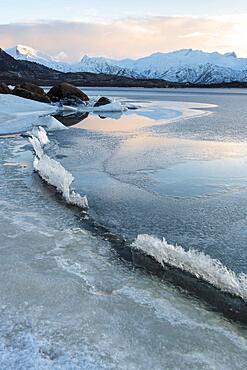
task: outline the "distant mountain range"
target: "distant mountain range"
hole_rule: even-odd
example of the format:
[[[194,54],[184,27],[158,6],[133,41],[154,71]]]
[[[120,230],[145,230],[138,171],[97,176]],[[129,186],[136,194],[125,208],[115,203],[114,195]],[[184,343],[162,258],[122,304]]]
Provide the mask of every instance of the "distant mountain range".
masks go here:
[[[44,86],[49,86],[64,82],[68,82],[77,86],[106,87],[155,87],[159,88],[174,87],[184,87],[179,84],[171,83],[163,80],[143,79],[133,78],[122,76],[82,72],[69,72],[65,73],[47,67],[34,61],[20,60],[15,59],[0,48],[0,83],[4,82],[8,84],[15,85],[25,82],[29,82]]]
[[[205,84],[218,84],[236,81],[243,82],[247,82],[247,58],[238,58],[234,52],[223,54],[217,52],[209,53],[198,50],[185,49],[167,53],[157,53],[136,60],[130,59],[117,60],[100,57],[92,57],[84,56],[78,63],[66,63],[55,59],[42,52],[29,47],[21,45],[17,46],[4,51],[17,60],[27,61],[38,63],[51,69],[65,73],[79,73],[84,72],[128,77],[137,79],[156,79],[170,81],[176,83],[186,83],[202,85]]]

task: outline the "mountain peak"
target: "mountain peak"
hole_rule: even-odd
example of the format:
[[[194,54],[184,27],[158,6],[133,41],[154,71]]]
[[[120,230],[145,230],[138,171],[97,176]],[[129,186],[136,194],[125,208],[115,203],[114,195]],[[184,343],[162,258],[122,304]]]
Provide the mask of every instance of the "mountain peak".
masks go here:
[[[21,44],[19,44],[15,46],[16,47],[5,49],[7,53],[16,59],[35,61],[39,62],[40,59],[40,64],[43,64],[42,61],[53,61],[54,59],[45,53],[28,46]]]
[[[224,56],[228,57],[237,58],[237,54],[233,51],[234,52],[229,52],[224,54]]]
[[[31,48],[31,47],[20,44],[17,44],[15,48],[17,52],[21,53],[19,54],[31,55],[35,54],[35,49]]]
[[[19,56],[28,57],[36,56],[38,53],[38,51],[28,46],[22,45],[23,44],[19,44],[15,46],[16,47],[6,49],[5,51],[10,55],[15,58]]]

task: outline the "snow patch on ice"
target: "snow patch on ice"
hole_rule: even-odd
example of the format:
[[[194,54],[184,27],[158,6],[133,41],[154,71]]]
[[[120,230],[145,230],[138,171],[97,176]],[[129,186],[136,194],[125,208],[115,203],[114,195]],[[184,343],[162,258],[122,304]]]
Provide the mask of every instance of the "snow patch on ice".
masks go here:
[[[128,109],[127,108],[123,106],[120,102],[116,101],[112,101],[111,103],[97,107],[94,106],[92,109],[93,112],[123,112]]]
[[[33,100],[27,99],[13,95],[7,94],[0,94],[0,113],[14,114],[14,115],[23,113],[27,114],[31,113],[42,114],[49,114],[56,112],[57,108],[57,107],[50,104],[38,102]]]
[[[3,123],[0,122],[0,135],[14,134],[18,133],[22,133],[33,129],[33,127],[38,126],[43,126],[49,131],[51,131],[67,129],[65,126],[53,117],[49,116],[44,116],[40,117],[39,115],[35,114],[28,114],[30,115],[19,116],[18,118],[10,119]],[[0,113],[0,121],[1,119],[1,111]]]
[[[0,135],[14,134],[19,133],[25,132],[32,129],[35,126],[45,126],[49,131],[51,130],[66,129],[63,125],[53,117],[48,115],[57,112],[57,107],[49,104],[37,102],[12,95],[4,94],[0,94]]]

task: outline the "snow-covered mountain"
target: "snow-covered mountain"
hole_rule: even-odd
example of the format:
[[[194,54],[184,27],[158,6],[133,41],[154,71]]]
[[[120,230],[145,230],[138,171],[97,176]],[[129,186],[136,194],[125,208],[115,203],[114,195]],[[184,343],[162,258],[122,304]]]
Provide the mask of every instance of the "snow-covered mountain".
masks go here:
[[[138,72],[136,72],[130,68],[127,67],[120,61],[109,59],[102,57],[94,57],[84,56],[81,60],[81,61],[72,65],[73,71],[76,72],[83,72],[102,73],[116,75],[131,77],[140,77]]]
[[[79,63],[65,63],[54,59],[41,52],[25,46],[19,45],[17,47],[4,50],[16,59],[32,61],[63,72],[86,72],[110,74],[138,78],[151,78],[162,79],[174,82],[206,83],[205,84],[236,81],[247,82],[247,58],[238,58],[235,53],[231,53],[221,54],[217,52],[209,53],[198,50],[185,49],[167,53],[156,53],[146,57],[135,60],[131,59],[117,60],[100,57],[92,57],[84,56]]]
[[[37,63],[45,66],[49,68],[63,72],[70,72],[70,65],[67,63],[62,62],[38,50],[32,48],[28,46],[20,45],[20,44],[12,48],[5,49],[5,52],[17,60],[23,60]]]
[[[217,52],[212,53],[208,53],[198,50],[186,49],[168,53],[156,53],[146,57],[135,60],[130,59],[120,60],[115,60],[103,58],[87,57],[83,57],[80,63],[73,67],[78,71],[84,71],[100,73],[118,74],[130,77],[153,78],[162,79],[174,82],[207,83],[205,84],[238,81],[247,81],[247,58],[237,58],[236,53],[221,54]]]

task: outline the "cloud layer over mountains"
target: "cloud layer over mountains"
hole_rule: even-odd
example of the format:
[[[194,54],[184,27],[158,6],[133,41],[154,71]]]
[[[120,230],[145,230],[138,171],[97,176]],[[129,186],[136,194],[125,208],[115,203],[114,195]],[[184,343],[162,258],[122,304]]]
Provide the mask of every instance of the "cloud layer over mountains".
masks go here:
[[[247,15],[240,16],[200,17],[185,16],[149,17],[140,19],[129,18],[104,22],[76,22],[54,21],[37,21],[0,25],[0,44],[2,48],[7,48],[17,44],[25,44],[42,50],[52,56],[67,61],[78,60],[83,54],[96,55],[118,58],[130,57],[135,58],[158,51],[167,51],[186,48],[202,49],[208,51],[216,50],[220,52],[236,51],[239,56],[247,56],[247,46],[245,40],[245,36],[247,32]]]

